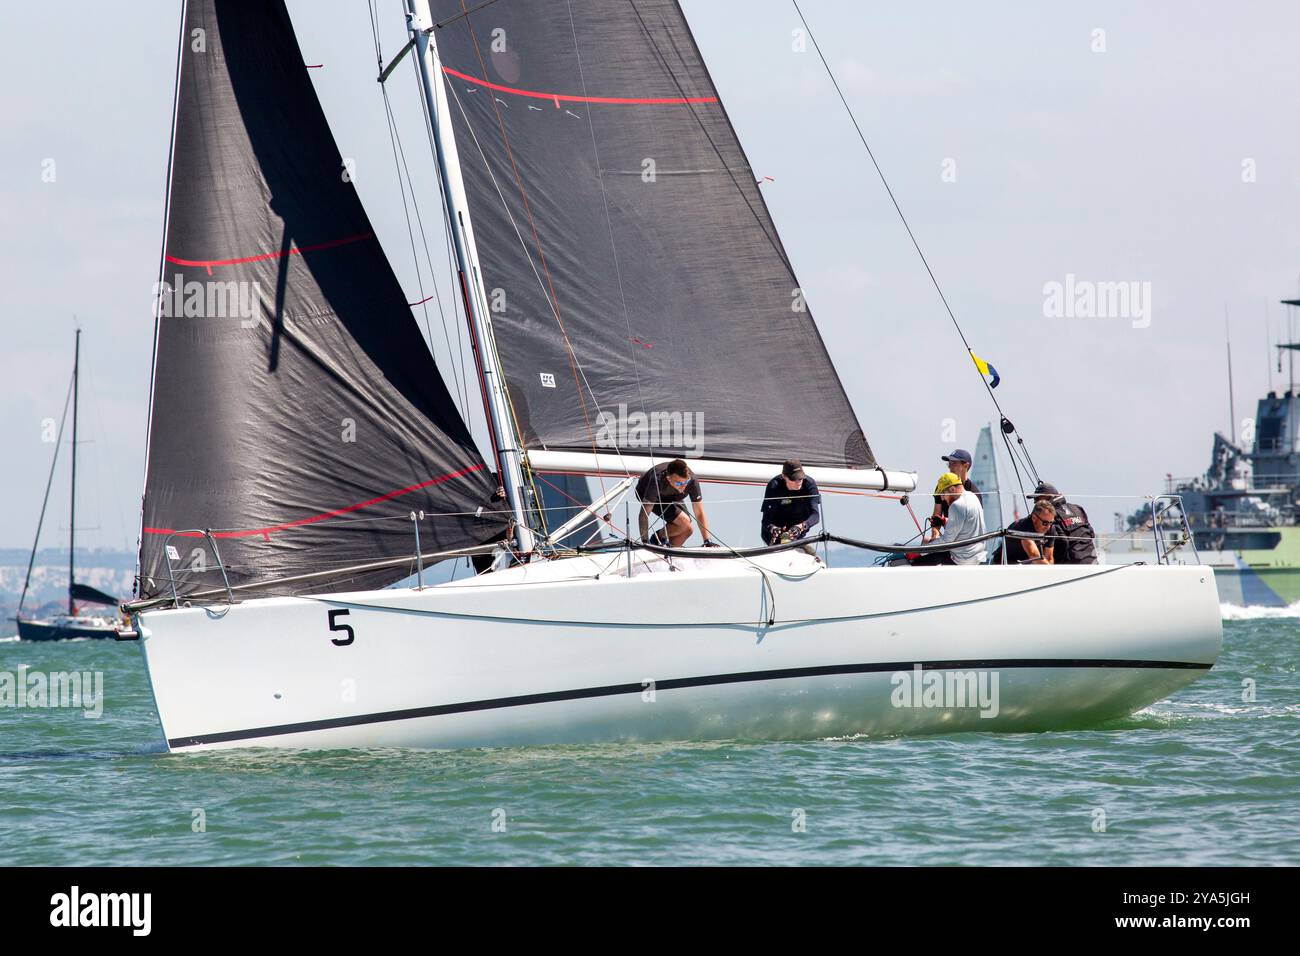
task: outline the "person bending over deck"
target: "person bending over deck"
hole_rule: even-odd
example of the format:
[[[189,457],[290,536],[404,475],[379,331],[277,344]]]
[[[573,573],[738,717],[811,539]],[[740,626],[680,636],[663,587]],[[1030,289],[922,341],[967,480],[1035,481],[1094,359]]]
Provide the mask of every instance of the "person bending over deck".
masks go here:
[[[1006,563],[1054,564],[1054,541],[1050,536],[1040,540],[1013,537],[1009,535],[1005,539]],[[1036,502],[1030,515],[1013,522],[1008,527],[1008,531],[1046,535],[1050,533],[1057,516],[1056,509],[1048,499],[1042,498]],[[995,555],[994,563],[1001,563]]]
[[[818,487],[814,479],[806,475],[799,459],[789,459],[783,464],[782,472],[767,483],[761,507],[761,540],[769,545],[802,539],[820,520],[821,497]],[[810,545],[804,548],[811,551]]]
[[[680,548],[690,537],[693,530],[692,521],[681,503],[689,497],[698,523],[705,547],[716,547],[711,538],[699,483],[683,460],[676,459],[648,469],[637,482],[636,493],[642,505],[639,517],[639,530],[642,541],[650,541],[649,528],[649,517],[652,512],[664,519],[668,545]],[[655,543],[663,543],[662,532],[658,532]]]
[[[928,543],[945,544],[980,536],[985,532],[982,506],[976,495],[964,488],[962,481],[956,474],[949,472],[941,476],[936,486],[935,492],[947,507],[947,519],[937,534],[928,539]],[[913,565],[955,564],[962,565],[981,564],[985,556],[984,542],[976,542],[945,551],[924,555],[913,561]]]
[[[1095,548],[1095,532],[1084,509],[1080,506],[1067,501],[1054,485],[1040,480],[1032,495],[1026,496],[1036,501],[1048,501],[1054,506],[1055,519],[1052,531],[1056,564],[1097,564]]]

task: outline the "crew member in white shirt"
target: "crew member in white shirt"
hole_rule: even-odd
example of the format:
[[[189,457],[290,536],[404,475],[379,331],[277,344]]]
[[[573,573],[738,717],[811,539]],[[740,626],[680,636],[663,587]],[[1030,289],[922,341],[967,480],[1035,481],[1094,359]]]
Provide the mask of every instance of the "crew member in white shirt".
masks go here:
[[[981,536],[985,533],[983,509],[977,495],[964,488],[962,479],[952,472],[942,474],[933,493],[942,498],[947,505],[947,518],[938,534],[926,543],[945,544]],[[924,555],[913,561],[914,565],[949,564],[970,565],[983,563],[985,559],[985,542],[978,542],[957,547],[945,552]]]

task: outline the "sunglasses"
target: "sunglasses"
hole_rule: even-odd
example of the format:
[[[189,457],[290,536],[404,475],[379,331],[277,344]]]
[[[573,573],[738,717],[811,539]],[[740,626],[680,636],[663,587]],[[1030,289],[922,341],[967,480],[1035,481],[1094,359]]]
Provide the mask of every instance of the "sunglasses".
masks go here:
[[[684,487],[689,483],[689,479],[680,480],[676,480],[670,479],[670,483],[673,487],[680,488]]]

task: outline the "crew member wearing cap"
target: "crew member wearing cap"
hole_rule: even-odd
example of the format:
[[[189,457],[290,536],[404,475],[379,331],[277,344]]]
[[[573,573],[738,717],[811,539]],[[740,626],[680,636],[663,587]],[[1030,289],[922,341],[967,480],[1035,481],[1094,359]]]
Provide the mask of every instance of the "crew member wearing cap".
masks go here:
[[[942,499],[947,508],[947,520],[929,543],[944,544],[981,536],[985,533],[983,509],[976,495],[964,487],[961,479],[955,473],[949,472],[941,476],[935,488],[935,494]],[[911,562],[916,565],[947,564],[969,565],[983,563],[985,556],[985,544],[981,541],[951,549],[947,551],[923,555]]]
[[[761,537],[766,545],[801,539],[819,523],[821,502],[819,489],[814,479],[806,475],[798,459],[789,459],[784,463],[781,473],[767,483],[761,507]]]
[[[941,460],[948,464],[950,473],[957,475],[966,490],[977,496],[979,495],[979,489],[974,482],[969,479],[968,475],[972,465],[972,456],[967,450],[958,448],[945,456],[941,456]],[[931,518],[931,525],[936,529],[942,527],[947,514],[947,504],[940,495],[936,494],[934,507]]]
[[[1096,564],[1095,533],[1084,508],[1068,502],[1054,485],[1040,480],[1032,495],[1025,496],[1036,502],[1046,500],[1054,506],[1055,518],[1050,532],[1054,553],[1054,564]]]

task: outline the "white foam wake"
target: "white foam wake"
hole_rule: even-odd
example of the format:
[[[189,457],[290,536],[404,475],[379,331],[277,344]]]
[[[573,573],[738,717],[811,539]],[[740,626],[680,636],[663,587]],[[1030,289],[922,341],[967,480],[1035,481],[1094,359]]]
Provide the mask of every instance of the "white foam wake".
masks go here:
[[[1245,606],[1223,603],[1221,607],[1221,615],[1223,620],[1246,620],[1280,618],[1300,618],[1300,601],[1285,607],[1269,607],[1253,605]]]

